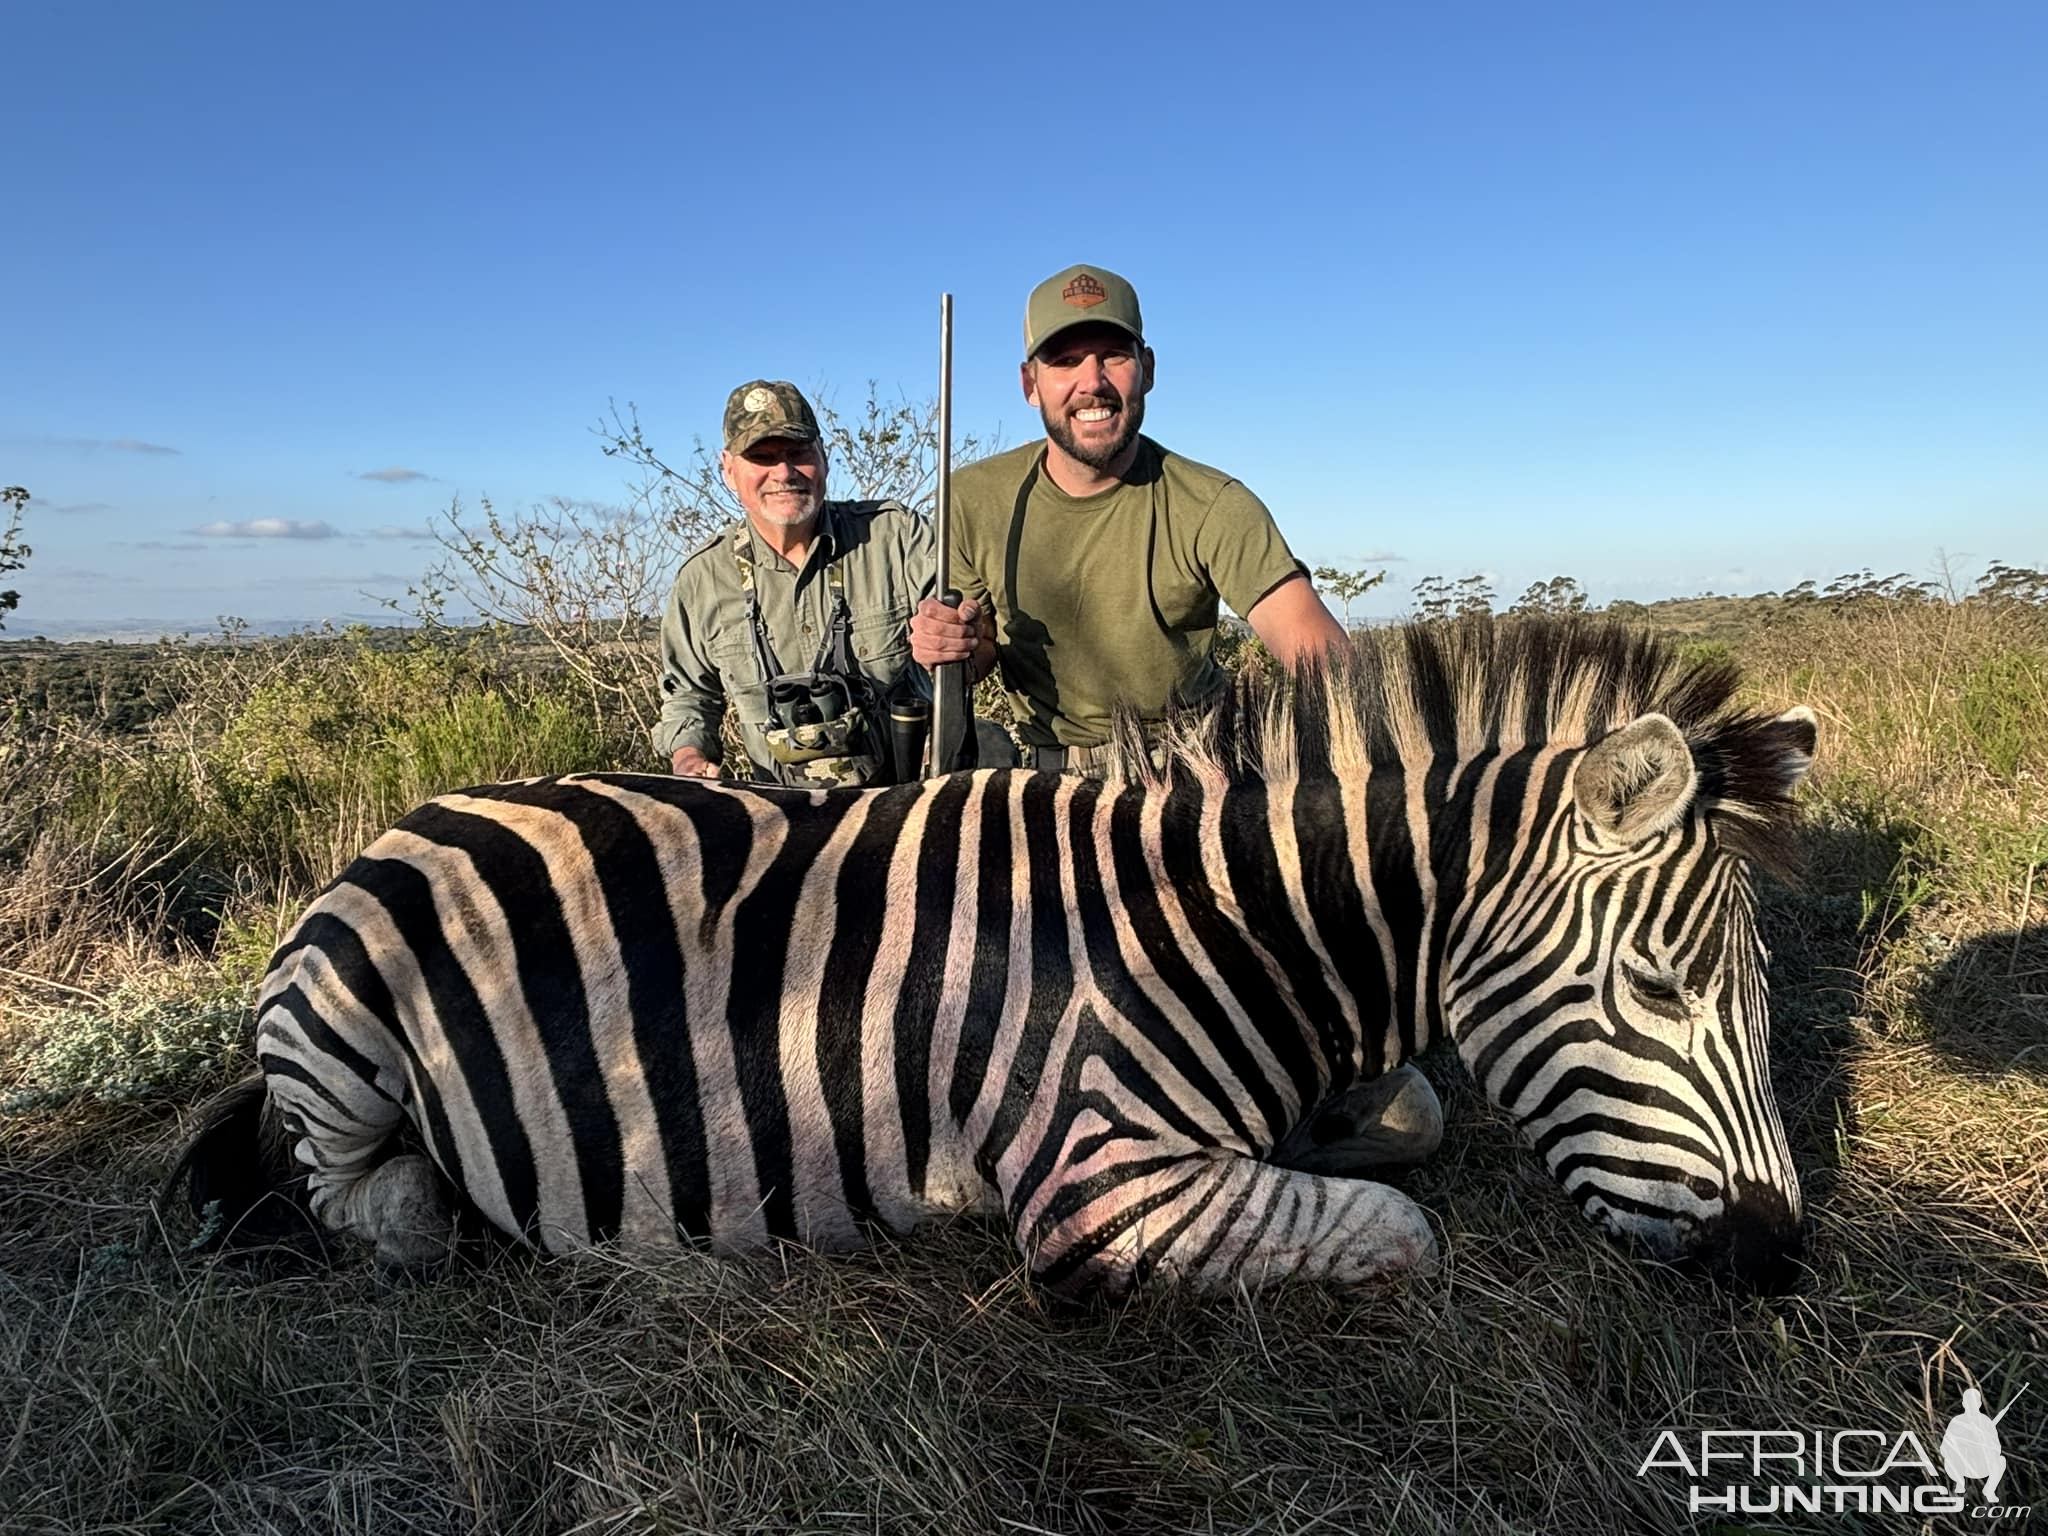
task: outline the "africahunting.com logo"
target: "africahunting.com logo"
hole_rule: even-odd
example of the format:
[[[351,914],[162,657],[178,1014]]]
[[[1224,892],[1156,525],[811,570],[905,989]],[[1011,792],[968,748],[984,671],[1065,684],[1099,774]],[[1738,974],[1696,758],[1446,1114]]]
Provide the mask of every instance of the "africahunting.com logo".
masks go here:
[[[2009,1464],[2001,1443],[1999,1424],[2028,1387],[2024,1383],[1995,1415],[1985,1413],[1981,1393],[1973,1387],[1961,1393],[1961,1411],[1951,1418],[1932,1455],[1918,1434],[1874,1429],[1666,1429],[1658,1435],[1637,1471],[1638,1478],[1684,1479],[1689,1510],[1734,1514],[1843,1513],[1959,1514],[1985,1521],[2025,1521],[2032,1506],[2012,1503],[2005,1482]]]

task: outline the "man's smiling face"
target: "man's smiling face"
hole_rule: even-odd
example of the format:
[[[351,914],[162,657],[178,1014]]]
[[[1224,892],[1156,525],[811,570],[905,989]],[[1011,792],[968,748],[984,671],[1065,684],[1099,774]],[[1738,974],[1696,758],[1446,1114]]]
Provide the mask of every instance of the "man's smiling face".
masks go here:
[[[724,452],[721,459],[726,481],[748,515],[761,523],[781,527],[797,527],[814,517],[821,505],[826,469],[824,454],[818,443],[782,437],[766,437],[741,453]]]
[[[1118,326],[1084,323],[1059,332],[1022,365],[1021,381],[1027,401],[1039,409],[1050,440],[1070,457],[1098,473],[1119,473],[1143,423],[1145,395],[1153,383],[1153,352]]]

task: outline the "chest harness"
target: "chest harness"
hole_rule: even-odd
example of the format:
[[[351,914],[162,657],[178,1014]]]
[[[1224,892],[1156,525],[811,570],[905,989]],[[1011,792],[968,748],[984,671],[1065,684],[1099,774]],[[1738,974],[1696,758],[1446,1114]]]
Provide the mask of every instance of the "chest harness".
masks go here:
[[[756,663],[765,688],[770,722],[764,733],[779,782],[807,787],[832,787],[886,782],[886,766],[877,689],[856,663],[851,642],[852,618],[836,548],[824,571],[832,604],[827,626],[807,672],[785,673],[767,633],[756,588],[756,552],[751,522],[742,519],[730,546],[740,581]]]

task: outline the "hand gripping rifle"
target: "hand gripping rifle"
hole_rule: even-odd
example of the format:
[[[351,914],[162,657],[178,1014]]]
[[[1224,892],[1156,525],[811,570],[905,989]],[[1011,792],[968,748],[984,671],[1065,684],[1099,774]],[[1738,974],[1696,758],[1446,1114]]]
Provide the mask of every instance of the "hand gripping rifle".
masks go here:
[[[972,724],[970,662],[945,663],[934,669],[928,777],[973,768],[976,763],[975,738]],[[941,297],[941,348],[936,509],[935,513],[936,587],[942,604],[958,609],[963,595],[952,587],[950,565],[951,493],[952,297],[949,292]]]

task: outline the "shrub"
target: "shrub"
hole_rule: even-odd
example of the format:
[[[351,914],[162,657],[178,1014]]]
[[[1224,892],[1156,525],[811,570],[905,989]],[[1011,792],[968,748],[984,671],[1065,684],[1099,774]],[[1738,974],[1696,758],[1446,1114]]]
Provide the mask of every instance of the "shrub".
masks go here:
[[[22,1030],[12,1065],[16,1083],[0,1100],[0,1111],[13,1113],[54,1108],[82,1100],[107,1105],[187,1094],[199,1083],[229,1076],[243,1068],[249,1048],[247,1011],[240,991],[167,996],[134,986],[121,988],[89,1005],[46,1011],[32,1030]]]

